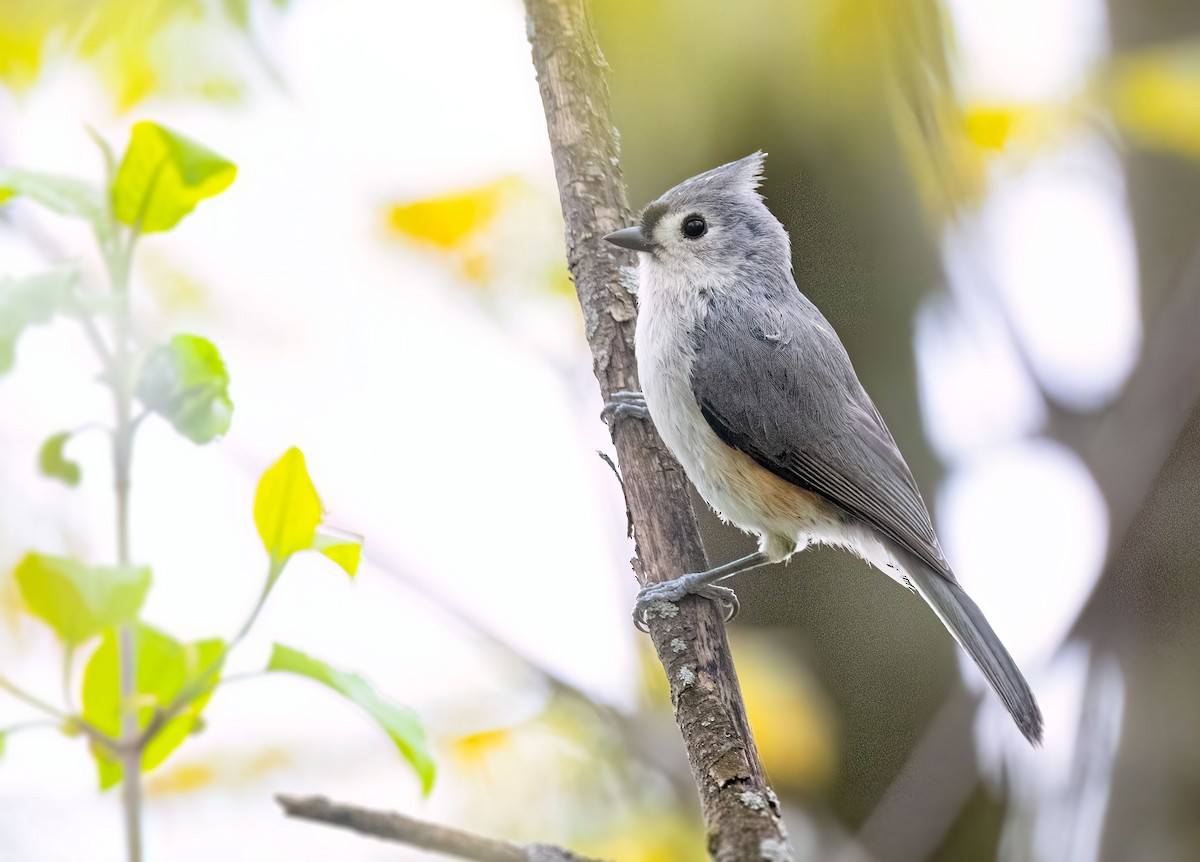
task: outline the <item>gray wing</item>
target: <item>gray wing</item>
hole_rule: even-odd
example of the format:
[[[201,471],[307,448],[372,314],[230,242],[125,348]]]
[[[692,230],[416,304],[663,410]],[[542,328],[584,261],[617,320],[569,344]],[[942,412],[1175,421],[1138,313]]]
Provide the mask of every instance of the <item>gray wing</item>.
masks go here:
[[[854,518],[869,525],[928,564],[936,573],[955,580],[940,548],[918,488],[881,416],[860,384],[838,336],[817,309],[793,286],[783,295],[744,296],[736,303],[726,296],[713,301],[698,339],[692,387],[705,420],[726,444],[743,452],[774,474],[829,501]]]

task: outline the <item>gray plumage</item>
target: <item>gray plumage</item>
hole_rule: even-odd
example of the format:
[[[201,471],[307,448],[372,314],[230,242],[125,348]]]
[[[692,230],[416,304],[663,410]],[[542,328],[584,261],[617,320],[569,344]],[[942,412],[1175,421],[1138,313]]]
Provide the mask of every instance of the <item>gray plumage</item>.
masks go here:
[[[779,562],[812,541],[843,545],[919,593],[982,670],[1024,734],[1033,743],[1041,740],[1042,718],[1030,688],[984,616],[958,584],[941,549],[919,490],[880,414],[864,390],[835,331],[794,283],[788,236],[757,194],[764,156],[760,152],[681,183],[646,208],[640,226],[612,235],[613,242],[642,251],[636,348],[645,399],[657,428],[704,498],[722,517],[759,536],[761,559]],[[690,583],[710,583],[697,574]]]

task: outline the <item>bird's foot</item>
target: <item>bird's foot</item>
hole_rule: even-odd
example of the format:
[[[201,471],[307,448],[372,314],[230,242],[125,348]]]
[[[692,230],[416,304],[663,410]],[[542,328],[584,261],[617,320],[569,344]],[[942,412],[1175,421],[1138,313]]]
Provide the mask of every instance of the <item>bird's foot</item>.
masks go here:
[[[722,607],[726,623],[734,620],[741,606],[733,589],[715,584],[702,578],[705,573],[684,575],[672,580],[652,584],[641,590],[636,599],[633,611],[635,626],[643,632],[648,632],[648,621],[654,617],[669,618],[674,617],[678,611],[676,603],[686,595],[693,594],[715,601]]]
[[[628,418],[649,419],[649,413],[644,396],[641,392],[621,390],[612,393],[610,400],[606,401],[601,412],[601,419],[614,428],[619,420]]]

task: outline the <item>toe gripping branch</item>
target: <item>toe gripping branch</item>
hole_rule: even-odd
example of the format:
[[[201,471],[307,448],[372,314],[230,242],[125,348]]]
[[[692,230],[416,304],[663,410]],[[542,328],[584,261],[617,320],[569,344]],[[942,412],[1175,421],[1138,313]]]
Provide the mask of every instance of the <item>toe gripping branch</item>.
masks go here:
[[[617,422],[626,419],[640,419],[645,420],[650,418],[644,395],[640,392],[623,390],[612,392],[610,400],[606,401],[601,412],[601,417],[611,428],[615,428]]]
[[[740,604],[733,589],[721,586],[715,582],[742,572],[765,565],[770,561],[762,552],[756,552],[704,572],[686,574],[674,579],[648,585],[638,594],[633,611],[634,624],[640,631],[648,632],[648,619],[663,612],[657,605],[662,602],[673,604],[689,594],[694,594],[717,602],[723,609],[726,623],[733,621],[740,609]]]

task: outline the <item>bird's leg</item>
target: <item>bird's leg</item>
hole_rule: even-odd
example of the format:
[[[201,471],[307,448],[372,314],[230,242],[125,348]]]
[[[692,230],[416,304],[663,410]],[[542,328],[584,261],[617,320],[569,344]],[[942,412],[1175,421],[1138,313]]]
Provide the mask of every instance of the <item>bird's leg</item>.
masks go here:
[[[606,401],[601,412],[601,419],[614,428],[617,421],[627,418],[648,419],[649,413],[644,396],[641,392],[621,390],[612,393],[610,399]]]
[[[633,611],[635,625],[645,632],[648,619],[655,615],[664,616],[674,616],[673,609],[664,613],[660,603],[673,604],[688,594],[695,594],[719,602],[725,610],[726,623],[738,614],[739,603],[733,590],[715,583],[736,574],[765,565],[771,561],[767,555],[759,551],[703,572],[686,574],[671,580],[648,585],[638,594]]]

